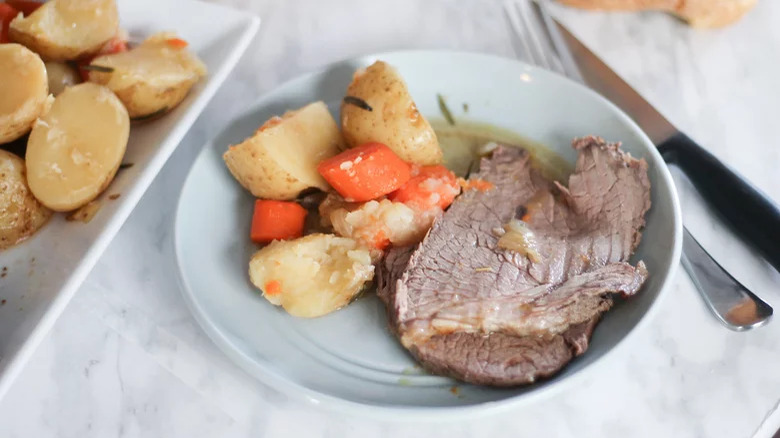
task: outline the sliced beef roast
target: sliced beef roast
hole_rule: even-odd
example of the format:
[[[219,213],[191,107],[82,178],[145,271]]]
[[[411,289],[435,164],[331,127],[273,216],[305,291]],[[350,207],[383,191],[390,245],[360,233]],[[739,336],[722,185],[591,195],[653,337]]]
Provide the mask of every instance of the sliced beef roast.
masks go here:
[[[391,248],[378,269],[378,294],[386,304],[391,326],[404,346],[430,371],[478,384],[505,385],[525,384],[553,374],[587,349],[590,336],[601,314],[611,307],[614,294],[631,295],[638,291],[648,274],[642,261],[632,267],[627,261],[640,240],[645,214],[650,206],[650,187],[645,160],[636,160],[619,150],[619,144],[607,143],[596,137],[585,137],[572,143],[580,155],[567,187],[545,180],[532,165],[528,152],[520,148],[500,147],[481,162],[479,173],[471,176],[492,183],[493,188],[486,191],[468,191],[460,195],[417,247]],[[498,244],[503,235],[509,222],[521,225],[523,248]]]

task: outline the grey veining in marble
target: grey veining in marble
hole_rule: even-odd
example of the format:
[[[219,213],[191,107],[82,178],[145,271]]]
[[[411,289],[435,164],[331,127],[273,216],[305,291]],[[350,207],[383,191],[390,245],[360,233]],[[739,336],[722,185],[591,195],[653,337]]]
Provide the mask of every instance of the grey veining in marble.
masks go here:
[[[225,358],[195,324],[179,294],[172,248],[173,208],[188,168],[202,144],[258,96],[282,82],[336,60],[381,51],[409,48],[447,48],[513,55],[500,2],[470,0],[286,0],[220,0],[224,4],[251,10],[265,20],[253,45],[156,180],[0,406],[0,437],[205,437],[291,436],[518,437],[770,437],[780,426],[780,322],[744,334],[725,330],[711,317],[682,269],[655,320],[609,357],[576,391],[556,395],[523,409],[493,417],[448,424],[391,424],[333,415],[293,400],[251,379]],[[725,30],[696,31],[663,14],[610,14],[554,9],[564,22],[677,125],[744,174],[776,200],[780,200],[780,150],[776,134],[780,111],[780,26],[780,3],[764,0],[744,20]],[[780,276],[728,234],[685,181],[677,174],[686,223],[699,240],[738,278],[774,306],[780,308]]]

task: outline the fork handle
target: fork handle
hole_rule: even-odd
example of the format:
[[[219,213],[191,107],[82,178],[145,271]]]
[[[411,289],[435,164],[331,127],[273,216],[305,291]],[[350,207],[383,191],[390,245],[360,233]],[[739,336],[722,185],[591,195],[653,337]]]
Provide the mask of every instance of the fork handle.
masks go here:
[[[743,240],[756,249],[776,270],[780,271],[780,209],[770,198],[732,169],[683,133],[678,133],[659,145],[658,149],[666,161],[679,167],[688,177],[703,197],[719,215]]]

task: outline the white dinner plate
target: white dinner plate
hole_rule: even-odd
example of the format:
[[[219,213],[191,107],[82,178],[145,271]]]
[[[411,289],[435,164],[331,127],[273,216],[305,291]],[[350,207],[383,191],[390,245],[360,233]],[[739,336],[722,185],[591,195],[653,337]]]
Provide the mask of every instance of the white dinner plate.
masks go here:
[[[672,179],[664,162],[645,134],[622,112],[594,92],[555,74],[512,60],[478,54],[451,52],[419,51],[382,54],[339,63],[319,72],[284,84],[266,96],[207,145],[196,160],[181,192],[175,224],[175,244],[185,299],[205,331],[228,356],[261,381],[324,407],[390,419],[431,418],[493,412],[536,399],[539,395],[570,386],[587,370],[593,367],[643,321],[647,321],[677,267],[681,248],[681,215]],[[378,59],[383,59],[399,69],[423,115],[440,117],[436,94],[444,95],[455,118],[485,122],[513,131],[548,146],[573,163],[576,155],[569,145],[574,137],[592,134],[623,142],[625,150],[648,161],[653,205],[647,217],[643,240],[633,261],[644,260],[651,275],[642,291],[634,298],[617,304],[603,319],[593,335],[590,349],[551,379],[530,386],[501,389],[462,384],[454,380],[424,373],[387,329],[384,307],[373,294],[327,316],[313,319],[294,318],[266,301],[248,281],[248,261],[257,248],[248,237],[254,198],[230,176],[221,157],[228,145],[237,143],[253,133],[265,119],[316,100],[324,100],[335,114],[354,70]]]
[[[0,281],[0,398],[4,395],[38,344],[46,334],[170,155],[237,62],[258,29],[259,19],[251,15],[216,5],[192,1],[118,0],[120,22],[133,38],[141,39],[157,31],[175,31],[203,61],[209,70],[208,75],[196,85],[184,101],[170,113],[160,119],[132,126],[124,162],[134,165],[119,172],[109,187],[100,197],[101,207],[90,223],[67,222],[62,214],[58,214],[31,238],[10,249],[0,252],[0,266],[4,267]],[[113,200],[108,197],[117,194],[121,196]]]

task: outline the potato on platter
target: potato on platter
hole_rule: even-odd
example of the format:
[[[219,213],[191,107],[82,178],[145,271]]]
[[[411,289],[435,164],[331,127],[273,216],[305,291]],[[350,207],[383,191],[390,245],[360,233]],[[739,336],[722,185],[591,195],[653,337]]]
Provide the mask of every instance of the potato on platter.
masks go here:
[[[56,98],[50,110],[36,122],[29,137],[26,155],[26,161],[28,184],[33,194],[43,204],[55,211],[69,211],[83,206],[99,195],[111,182],[123,158],[128,140],[130,121],[126,110],[117,97],[108,88],[92,83],[83,83],[66,89]]]
[[[52,95],[57,96],[67,87],[75,85],[81,82],[80,76],[77,70],[64,62],[54,61],[45,62],[49,91]]]
[[[334,311],[348,304],[362,289],[365,284],[373,279],[374,269],[368,250],[359,246],[355,240],[327,234],[313,234],[298,239],[285,241],[275,241],[257,252],[252,258],[249,264],[250,279],[255,286],[262,290],[265,298],[275,305],[280,305],[291,315],[301,317],[318,317]]]
[[[21,45],[17,44],[0,44],[0,143],[5,143],[15,140],[29,131],[36,119],[46,108],[49,103],[48,95],[47,74],[44,64],[38,55]]]
[[[406,161],[424,165],[439,164],[442,160],[442,152],[435,133],[429,123],[419,112],[402,78],[393,67],[381,61],[377,61],[366,69],[357,72],[347,90],[347,95],[341,105],[341,126],[344,138],[349,147],[356,147],[368,142],[378,142],[387,145],[400,157]]]
[[[72,60],[95,53],[110,39],[117,33],[119,22],[116,0],[49,0],[25,18],[20,15],[10,22],[9,35],[11,40],[22,44],[41,55],[46,60]]]
[[[281,117],[274,117],[261,126],[254,135],[238,145],[230,146],[223,156],[229,170],[239,183],[258,198],[278,200],[290,200],[295,198],[304,190],[308,188],[328,189],[328,185],[317,171],[317,166],[322,160],[338,153],[342,142],[337,124],[323,102],[315,102],[297,110],[288,112]]]
[[[51,215],[51,211],[41,205],[31,193],[27,184],[25,164],[24,160],[17,156],[4,150],[0,150],[0,249],[5,249],[29,237],[45,224]]]
[[[158,33],[148,38],[137,47],[125,52],[98,56],[90,62],[89,80],[104,85],[115,93],[126,107],[131,118],[141,118],[160,114],[177,106],[186,96],[195,83],[206,74],[206,67],[194,54],[187,49],[187,43],[170,33]]]

